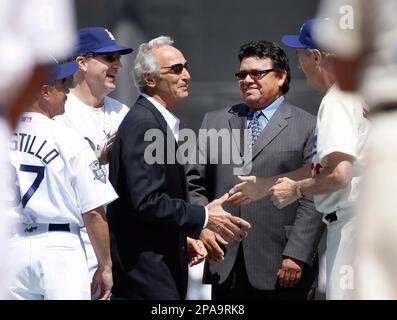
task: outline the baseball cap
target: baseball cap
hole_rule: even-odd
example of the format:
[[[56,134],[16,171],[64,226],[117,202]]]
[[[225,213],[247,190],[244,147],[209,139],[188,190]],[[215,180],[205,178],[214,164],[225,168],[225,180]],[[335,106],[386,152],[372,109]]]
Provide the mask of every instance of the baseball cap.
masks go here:
[[[118,52],[122,55],[131,53],[134,49],[118,44],[115,39],[111,32],[107,29],[102,27],[90,27],[79,29],[78,33],[79,47],[76,55],[86,54],[91,52],[94,53],[105,53]]]
[[[328,19],[309,19],[303,23],[298,35],[284,35],[282,38],[282,43],[289,47],[300,49],[308,48],[313,49],[317,49],[320,47],[316,43],[313,38],[313,31],[316,25],[320,23],[327,23]]]
[[[54,63],[50,65],[49,70],[48,79],[48,83],[53,83],[54,81],[63,79],[67,78],[72,75],[76,72],[78,68],[78,64],[74,61],[70,61],[65,63],[58,63],[54,58],[55,62]]]

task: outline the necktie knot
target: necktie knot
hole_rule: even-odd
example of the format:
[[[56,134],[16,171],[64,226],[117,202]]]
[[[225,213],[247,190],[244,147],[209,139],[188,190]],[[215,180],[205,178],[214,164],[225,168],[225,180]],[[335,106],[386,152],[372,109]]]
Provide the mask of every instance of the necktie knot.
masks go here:
[[[258,109],[260,110],[256,110],[253,114],[252,118],[254,121],[254,119],[258,120],[262,113],[262,110]]]

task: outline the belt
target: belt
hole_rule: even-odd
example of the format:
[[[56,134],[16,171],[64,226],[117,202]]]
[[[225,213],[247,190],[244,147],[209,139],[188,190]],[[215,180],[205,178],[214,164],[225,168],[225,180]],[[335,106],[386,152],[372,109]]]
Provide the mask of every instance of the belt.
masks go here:
[[[35,223],[27,224],[22,223],[14,225],[14,230],[17,235],[22,236],[31,236],[43,233],[50,232],[68,232],[73,233],[79,235],[80,233],[80,229],[79,225],[75,224],[53,224]]]
[[[70,232],[70,225],[68,224],[49,224],[48,226],[48,230],[49,232],[56,231],[61,231]]]
[[[323,220],[326,224],[328,222],[329,225],[331,223],[338,220],[338,218],[336,214],[336,212],[331,212],[333,213],[326,214],[323,218]]]

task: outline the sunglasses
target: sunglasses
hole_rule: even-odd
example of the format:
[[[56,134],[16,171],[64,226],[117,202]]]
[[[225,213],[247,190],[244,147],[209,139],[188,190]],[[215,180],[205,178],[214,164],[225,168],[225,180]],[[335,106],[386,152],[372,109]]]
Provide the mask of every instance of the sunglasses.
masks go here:
[[[102,54],[97,53],[93,54],[93,57],[99,56],[100,57],[107,62],[111,63],[116,61],[116,60],[120,59],[121,55],[118,53],[104,53]]]
[[[170,66],[162,67],[159,69],[164,69],[168,68],[169,69],[168,73],[180,75],[184,69],[188,69],[188,62],[185,62],[185,64],[179,63],[180,64],[175,64]]]
[[[248,74],[254,80],[259,80],[261,79],[269,73],[275,71],[279,71],[281,70],[271,68],[273,69],[261,70],[255,70],[247,72],[248,71],[240,71],[236,73],[235,72],[235,77],[239,80],[244,80],[247,76]]]

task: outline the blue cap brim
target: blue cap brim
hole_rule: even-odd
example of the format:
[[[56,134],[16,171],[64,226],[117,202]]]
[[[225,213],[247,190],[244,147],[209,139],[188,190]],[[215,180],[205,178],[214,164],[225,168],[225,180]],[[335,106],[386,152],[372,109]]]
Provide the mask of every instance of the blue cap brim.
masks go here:
[[[49,83],[53,83],[54,81],[64,79],[72,75],[76,72],[78,68],[78,65],[75,60],[61,64],[52,64],[50,67],[49,75],[48,79]]]
[[[116,44],[109,46],[100,48],[100,49],[90,51],[90,52],[97,53],[109,53],[118,52],[122,55],[128,54],[132,52],[133,50],[132,48],[128,48],[128,47]]]
[[[299,40],[299,36],[297,35],[284,35],[281,40],[283,44],[289,47],[293,48],[302,49],[306,48],[310,48],[309,46],[304,44]]]

